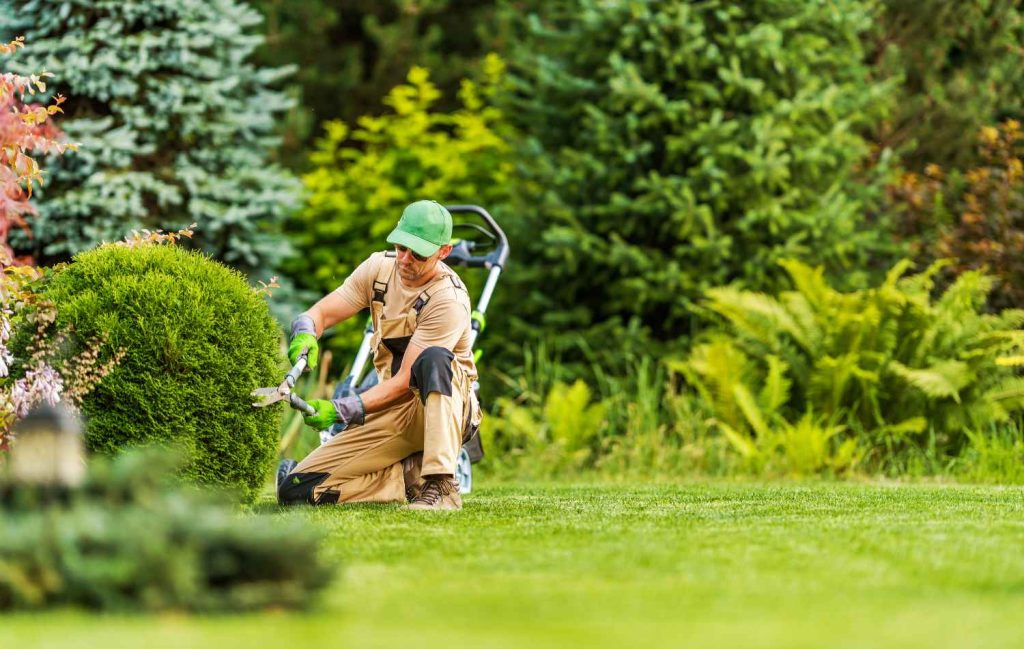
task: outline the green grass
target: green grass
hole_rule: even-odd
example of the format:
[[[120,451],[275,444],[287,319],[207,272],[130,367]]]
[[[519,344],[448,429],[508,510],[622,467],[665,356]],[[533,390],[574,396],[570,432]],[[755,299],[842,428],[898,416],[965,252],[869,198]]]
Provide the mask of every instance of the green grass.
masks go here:
[[[759,647],[1024,647],[1024,488],[907,485],[694,483],[668,486],[570,486],[506,485],[484,488],[468,497],[465,511],[455,514],[414,513],[381,506],[266,511],[269,518],[315,522],[328,537],[327,550],[344,562],[343,575],[314,612],[212,618],[178,615],[153,617],[93,616],[76,612],[6,616],[0,623],[0,647],[232,647],[236,646],[427,647],[620,647],[673,645]]]

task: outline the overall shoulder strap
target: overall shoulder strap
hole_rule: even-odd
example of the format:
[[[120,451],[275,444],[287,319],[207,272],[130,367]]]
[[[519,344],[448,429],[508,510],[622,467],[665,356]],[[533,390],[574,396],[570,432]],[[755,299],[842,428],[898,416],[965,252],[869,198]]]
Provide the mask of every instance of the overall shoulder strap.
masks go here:
[[[372,287],[373,291],[373,296],[371,302],[377,302],[384,306],[385,302],[385,294],[396,265],[397,258],[397,254],[394,250],[385,252]]]
[[[448,273],[430,284],[417,298],[413,305],[414,310],[418,316],[422,309],[436,292],[443,289],[448,286],[452,286],[457,290],[461,290],[469,294],[464,285],[455,273]]]

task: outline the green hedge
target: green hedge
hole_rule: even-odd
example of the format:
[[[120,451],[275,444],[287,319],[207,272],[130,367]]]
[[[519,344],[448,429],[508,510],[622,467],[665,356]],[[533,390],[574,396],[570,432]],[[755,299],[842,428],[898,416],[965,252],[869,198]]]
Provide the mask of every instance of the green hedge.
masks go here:
[[[76,344],[102,333],[108,334],[109,352],[123,347],[124,358],[84,401],[83,410],[88,419],[86,440],[89,450],[111,455],[131,446],[155,441],[175,443],[188,454],[184,475],[193,481],[237,487],[248,500],[261,488],[276,452],[277,421],[275,409],[252,409],[250,390],[279,382],[280,334],[264,300],[249,287],[242,275],[200,254],[173,246],[150,245],[139,247],[105,246],[76,256],[72,263],[57,271],[40,292],[57,305],[59,326],[72,325]]]

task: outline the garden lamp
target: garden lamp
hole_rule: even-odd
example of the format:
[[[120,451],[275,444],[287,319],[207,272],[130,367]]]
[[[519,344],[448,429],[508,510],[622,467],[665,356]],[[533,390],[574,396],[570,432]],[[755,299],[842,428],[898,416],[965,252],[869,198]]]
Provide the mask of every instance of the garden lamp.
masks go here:
[[[15,482],[47,488],[66,489],[78,486],[84,481],[86,470],[80,421],[66,405],[59,403],[54,407],[44,403],[34,409],[16,426],[14,440],[11,446],[9,461],[11,476]]]

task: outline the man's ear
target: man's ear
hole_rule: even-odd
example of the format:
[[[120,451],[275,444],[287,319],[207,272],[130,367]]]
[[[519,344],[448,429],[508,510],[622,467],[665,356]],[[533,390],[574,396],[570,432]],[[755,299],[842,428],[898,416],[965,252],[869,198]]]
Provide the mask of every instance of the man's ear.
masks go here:
[[[448,257],[453,248],[452,244],[447,244],[440,247],[439,252],[438,260],[443,260]]]

